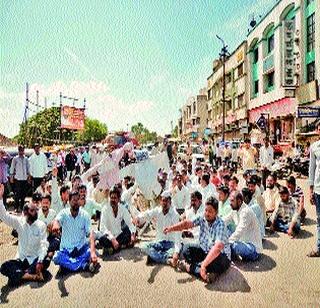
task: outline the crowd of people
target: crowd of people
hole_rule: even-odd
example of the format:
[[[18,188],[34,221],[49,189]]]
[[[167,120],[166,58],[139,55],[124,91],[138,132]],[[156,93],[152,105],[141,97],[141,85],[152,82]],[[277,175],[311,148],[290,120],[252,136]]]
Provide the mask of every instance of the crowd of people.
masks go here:
[[[208,159],[204,162],[193,159],[190,151],[187,160],[177,156],[171,146],[167,146],[168,169],[159,168],[155,180],[161,189],[151,198],[144,198],[139,186],[139,181],[133,176],[120,174],[120,167],[126,165],[123,161],[134,157],[133,144],[127,143],[120,149],[107,151],[94,149],[97,155],[93,156],[88,146],[80,155],[73,149],[66,155],[58,151],[53,169],[48,177],[47,160],[37,143],[34,148],[34,154],[29,158],[25,157],[23,146],[19,146],[17,156],[13,158],[9,169],[9,158],[4,151],[0,152],[0,219],[18,234],[18,251],[16,259],[6,261],[1,265],[0,272],[7,277],[9,284],[16,285],[24,281],[43,281],[51,262],[58,266],[61,275],[67,272],[88,271],[96,274],[100,266],[99,255],[109,256],[134,246],[147,228],[155,229],[155,239],[143,245],[142,249],[147,256],[147,265],[159,263],[168,265],[191,274],[207,282],[213,282],[217,276],[228,269],[232,261],[245,262],[258,261],[263,251],[263,242],[268,232],[283,232],[293,239],[302,228],[307,214],[305,208],[306,197],[292,175],[281,185],[272,169],[275,154],[267,138],[258,153],[247,139],[238,154],[241,164],[231,153],[230,161],[208,152]],[[320,257],[320,141],[316,141],[309,149],[310,161],[309,182],[311,203],[316,205],[317,219],[317,249],[309,253],[308,257]],[[4,199],[7,180],[14,184],[14,213],[9,213],[7,203]],[[31,183],[32,191],[31,201],[26,198],[28,183]]]

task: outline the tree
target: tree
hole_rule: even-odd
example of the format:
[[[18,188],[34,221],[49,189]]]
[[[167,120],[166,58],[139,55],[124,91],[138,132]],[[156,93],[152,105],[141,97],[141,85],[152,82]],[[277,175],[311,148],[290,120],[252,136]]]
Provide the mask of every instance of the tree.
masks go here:
[[[34,143],[39,142],[46,145],[52,145],[59,142],[66,143],[75,143],[76,141],[85,143],[93,141],[101,141],[107,134],[107,129],[106,125],[98,121],[87,118],[85,120],[85,129],[81,132],[77,132],[67,129],[60,129],[60,107],[51,107],[36,114],[29,118],[27,122],[21,124],[19,132],[15,139],[19,144],[23,144],[28,147],[32,147]]]
[[[153,143],[157,141],[157,133],[155,132],[151,132],[146,128],[145,128],[141,122],[136,123],[138,124],[132,126],[131,129],[131,130],[140,144],[145,144],[149,142],[153,142]]]
[[[178,126],[176,125],[172,132],[172,137],[177,138],[178,138]]]
[[[106,125],[95,119],[86,118],[85,121],[85,127],[83,131],[77,133],[77,140],[81,141],[83,143],[89,143],[95,141],[100,141],[104,139],[107,135],[108,131]]]

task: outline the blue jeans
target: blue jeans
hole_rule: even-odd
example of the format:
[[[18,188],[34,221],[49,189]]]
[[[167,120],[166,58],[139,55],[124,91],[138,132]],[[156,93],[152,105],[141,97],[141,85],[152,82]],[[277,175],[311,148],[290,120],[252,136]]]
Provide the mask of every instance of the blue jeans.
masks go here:
[[[320,194],[314,194],[315,198],[316,213],[317,217],[317,249],[320,253]]]
[[[143,250],[154,262],[159,263],[165,264],[168,259],[168,258],[172,257],[172,256],[174,252],[174,242],[163,240],[165,241],[154,242],[148,243],[145,247],[144,245]]]
[[[276,230],[281,232],[288,233],[288,232],[291,222],[287,223],[285,222],[281,219],[277,218],[275,224]],[[300,230],[300,227],[298,223],[297,222],[294,228],[296,232]]]
[[[74,271],[85,270],[88,265],[89,265],[90,261],[90,255],[91,257],[90,249],[88,244],[85,244],[82,248],[78,249],[76,248],[71,252],[70,252],[66,249],[60,250],[55,253],[53,260],[55,264],[67,269],[71,271]]]
[[[256,248],[253,244],[244,242],[237,241],[231,244],[231,249],[232,255],[236,255],[240,256],[243,260],[244,261],[255,261],[259,258],[259,254],[257,252]]]

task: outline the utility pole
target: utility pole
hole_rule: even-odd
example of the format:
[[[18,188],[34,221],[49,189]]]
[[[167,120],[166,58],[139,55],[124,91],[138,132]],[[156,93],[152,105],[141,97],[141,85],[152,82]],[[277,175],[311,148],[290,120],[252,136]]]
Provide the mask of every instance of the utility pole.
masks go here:
[[[30,84],[26,83],[26,94],[25,107],[24,114],[23,123],[26,123],[28,119],[28,115],[29,103],[29,85]]]
[[[226,84],[225,75],[225,64],[228,54],[229,54],[227,49],[228,47],[225,43],[223,39],[217,35],[215,36],[221,41],[223,46],[219,55],[222,62],[223,70],[223,79],[222,98],[222,110],[223,108],[222,117],[222,140],[224,143],[225,139],[225,120],[226,116],[225,103],[225,90]]]

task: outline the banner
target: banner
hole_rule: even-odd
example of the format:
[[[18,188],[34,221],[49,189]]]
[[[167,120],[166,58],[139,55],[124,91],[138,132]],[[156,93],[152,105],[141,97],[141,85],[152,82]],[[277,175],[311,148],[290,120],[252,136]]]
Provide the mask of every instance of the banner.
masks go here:
[[[78,108],[67,106],[63,106],[61,109],[61,128],[63,128],[75,130],[83,130],[84,128],[84,121],[85,117],[83,108]]]

